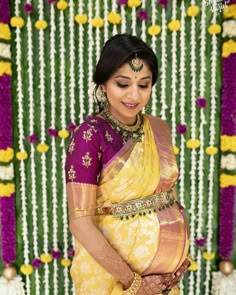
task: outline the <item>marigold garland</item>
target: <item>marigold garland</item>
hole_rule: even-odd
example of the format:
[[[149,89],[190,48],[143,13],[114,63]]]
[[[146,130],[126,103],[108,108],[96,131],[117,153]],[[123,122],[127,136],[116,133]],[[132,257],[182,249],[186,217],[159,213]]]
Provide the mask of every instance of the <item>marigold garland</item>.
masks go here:
[[[67,267],[71,265],[71,260],[69,259],[62,259],[61,261],[61,265],[65,267]]]
[[[229,57],[232,53],[236,53],[236,42],[234,40],[230,39],[230,40],[223,43],[222,48],[222,57]]]
[[[188,7],[187,11],[187,15],[192,17],[197,15],[198,14],[200,10],[198,6],[194,5],[193,5],[189,7]]]
[[[19,151],[21,152],[17,152],[16,157],[18,160],[26,160],[28,157],[28,153],[25,151]]]
[[[121,15],[119,13],[111,12],[108,14],[108,22],[115,25],[120,24],[121,20]]]
[[[223,173],[220,176],[220,187],[223,188],[231,186],[236,186],[236,175],[231,175]]]
[[[15,191],[15,185],[14,183],[10,183],[4,184],[5,183],[0,183],[0,197],[10,197]]]
[[[0,22],[0,39],[9,40],[11,39],[11,32],[9,26],[10,25],[5,24]]]
[[[187,147],[190,148],[198,148],[200,145],[200,141],[197,139],[189,139],[186,144]]]
[[[131,8],[140,6],[142,4],[141,1],[142,0],[128,0],[128,4],[127,2],[128,7],[130,7]]]
[[[104,26],[104,20],[102,18],[98,17],[95,18],[94,17],[91,21],[92,26],[96,28],[100,28]]]
[[[232,136],[222,135],[221,138],[221,143],[220,148],[221,146],[221,151],[227,151],[236,152],[236,136]]]
[[[28,264],[29,265],[24,264],[22,266],[21,264],[20,271],[25,275],[29,275],[33,273],[33,269],[32,265]]]
[[[161,27],[158,25],[153,25],[149,27],[148,28],[148,34],[152,36],[158,35],[161,31]]]
[[[203,258],[206,260],[213,260],[215,257],[215,253],[213,252],[204,252],[203,254]]]
[[[14,150],[12,148],[8,148],[5,150],[1,149],[0,152],[0,162],[2,162],[7,163],[13,159],[14,155]]]
[[[12,75],[11,64],[10,62],[1,62],[0,60],[0,76],[4,75],[2,74],[7,74],[11,76]]]
[[[57,8],[60,10],[64,10],[68,7],[68,3],[66,1],[62,0],[60,0],[57,4]]]
[[[223,17],[226,18],[236,18],[236,4],[232,4],[228,6],[224,9],[223,13]]]
[[[53,259],[51,254],[48,254],[44,253],[40,255],[40,258],[43,263],[50,263]]]
[[[181,24],[179,20],[171,20],[173,21],[169,22],[168,27],[170,31],[179,31],[181,26]]]
[[[49,150],[49,146],[47,144],[41,143],[38,145],[37,146],[37,151],[41,153],[47,152]]]
[[[213,155],[217,154],[218,150],[218,148],[213,146],[210,146],[206,148],[206,153],[209,155]]]
[[[198,269],[198,265],[194,260],[192,263],[188,268],[189,271],[196,271]]]
[[[173,149],[175,155],[178,155],[180,151],[180,149],[176,146],[174,146]]]
[[[75,21],[79,24],[86,24],[88,22],[88,18],[86,14],[77,14],[75,17]]]
[[[69,136],[69,132],[66,130],[61,130],[58,132],[58,136],[61,138],[67,138]]]
[[[43,20],[38,20],[37,22],[36,20],[35,27],[40,30],[41,28],[43,30],[47,28],[48,24],[47,21]]]
[[[15,16],[11,18],[10,23],[12,27],[17,27],[21,28],[23,27],[25,23],[23,18]]]
[[[214,34],[219,34],[221,31],[221,26],[217,24],[213,24],[209,26],[208,30],[209,34],[213,35]]]

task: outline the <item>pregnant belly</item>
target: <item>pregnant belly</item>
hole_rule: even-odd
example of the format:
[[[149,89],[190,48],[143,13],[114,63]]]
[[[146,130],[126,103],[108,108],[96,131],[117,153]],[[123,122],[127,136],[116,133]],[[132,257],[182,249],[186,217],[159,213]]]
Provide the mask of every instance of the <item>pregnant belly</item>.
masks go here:
[[[185,216],[184,209],[180,204],[176,204],[172,207],[164,210],[157,213],[157,217],[159,221],[160,227],[160,233],[157,251],[151,263],[148,267],[141,275],[156,274],[171,273],[177,270],[183,262],[187,255],[189,246],[189,240],[188,227]]]

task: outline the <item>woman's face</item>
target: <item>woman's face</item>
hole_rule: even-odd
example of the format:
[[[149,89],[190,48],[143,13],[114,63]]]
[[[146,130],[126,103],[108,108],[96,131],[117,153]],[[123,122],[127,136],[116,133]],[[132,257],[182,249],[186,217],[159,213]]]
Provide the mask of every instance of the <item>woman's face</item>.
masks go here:
[[[142,60],[143,64],[143,68],[138,72],[133,71],[128,63],[125,64],[117,70],[103,86],[103,89],[106,93],[109,103],[109,109],[113,116],[121,122],[125,124],[130,125],[134,124],[136,120],[136,116],[142,109],[147,103],[151,94],[152,84],[152,73],[149,69],[147,65]]]

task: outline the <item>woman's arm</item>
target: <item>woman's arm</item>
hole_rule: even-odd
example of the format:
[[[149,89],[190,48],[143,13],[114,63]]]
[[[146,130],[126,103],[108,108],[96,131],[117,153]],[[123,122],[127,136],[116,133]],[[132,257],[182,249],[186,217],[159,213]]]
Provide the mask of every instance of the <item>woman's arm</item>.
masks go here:
[[[128,289],[132,283],[134,276],[134,274],[132,270],[113,248],[108,242],[103,235],[96,226],[93,221],[93,216],[84,216],[76,219],[72,219],[70,222],[70,228],[71,232],[74,236],[83,246],[94,259],[96,261],[111,274],[123,285],[124,289]]]

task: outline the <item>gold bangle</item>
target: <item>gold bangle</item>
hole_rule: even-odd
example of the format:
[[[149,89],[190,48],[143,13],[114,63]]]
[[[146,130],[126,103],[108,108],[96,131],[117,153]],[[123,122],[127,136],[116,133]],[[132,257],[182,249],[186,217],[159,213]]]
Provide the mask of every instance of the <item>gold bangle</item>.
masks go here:
[[[189,265],[190,267],[193,262],[193,260],[191,256],[192,255],[188,255],[186,259],[189,261],[190,265]]]
[[[123,295],[132,295],[136,294],[139,289],[141,285],[142,278],[141,277],[138,273],[134,272],[134,277],[133,281],[131,285],[127,290],[123,292]]]

